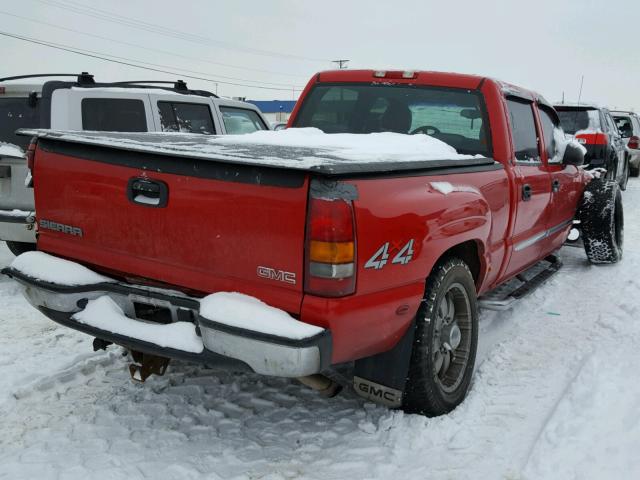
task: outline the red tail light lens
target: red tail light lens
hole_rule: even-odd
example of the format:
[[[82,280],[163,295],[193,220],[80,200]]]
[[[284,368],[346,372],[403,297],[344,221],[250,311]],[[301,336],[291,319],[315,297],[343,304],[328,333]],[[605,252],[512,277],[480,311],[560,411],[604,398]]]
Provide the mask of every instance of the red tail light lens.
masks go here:
[[[628,148],[633,149],[640,149],[640,137],[636,136],[631,136],[628,143]]]
[[[33,137],[28,147],[26,153],[25,157],[26,155],[27,166],[31,172],[33,172],[35,156],[35,152],[37,144],[37,137]]]
[[[354,217],[352,201],[339,199],[326,199],[310,198],[307,231],[306,256],[305,292],[319,296],[336,297],[352,294],[355,290],[355,267],[356,263]]]
[[[608,145],[608,138],[606,134],[602,133],[585,133],[576,135],[576,139],[579,143],[589,145]]]

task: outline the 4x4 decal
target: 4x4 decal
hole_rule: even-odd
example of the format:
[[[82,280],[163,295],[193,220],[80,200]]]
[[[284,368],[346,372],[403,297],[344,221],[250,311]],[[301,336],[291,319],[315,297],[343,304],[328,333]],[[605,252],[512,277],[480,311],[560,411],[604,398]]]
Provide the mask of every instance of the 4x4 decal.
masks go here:
[[[365,264],[364,268],[382,269],[388,262],[390,256],[389,252],[390,248],[390,242],[384,243]],[[414,240],[412,239],[403,246],[393,258],[391,262],[393,264],[399,264],[406,265],[412,260],[414,252],[413,248]],[[395,244],[391,250],[393,251],[398,248]]]

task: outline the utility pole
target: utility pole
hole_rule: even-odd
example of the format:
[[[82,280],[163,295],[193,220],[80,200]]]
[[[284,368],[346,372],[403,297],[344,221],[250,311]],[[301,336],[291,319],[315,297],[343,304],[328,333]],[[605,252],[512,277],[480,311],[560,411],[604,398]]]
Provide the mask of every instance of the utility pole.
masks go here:
[[[331,62],[337,64],[339,69],[343,69],[347,68],[346,65],[349,61],[348,59],[342,59],[338,60],[335,60]]]

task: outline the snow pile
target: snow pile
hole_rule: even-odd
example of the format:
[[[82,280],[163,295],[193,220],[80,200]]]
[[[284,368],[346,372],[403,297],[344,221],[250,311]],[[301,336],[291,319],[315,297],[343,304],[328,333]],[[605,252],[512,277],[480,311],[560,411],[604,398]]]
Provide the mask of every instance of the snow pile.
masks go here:
[[[389,132],[385,132],[365,134],[328,134],[316,128],[290,128],[285,130],[275,131],[259,131],[241,136],[231,136],[216,138],[208,143],[223,145],[261,145],[329,149],[333,155],[346,160],[391,161],[395,159],[405,161],[416,161],[434,159],[459,159],[474,158],[474,156],[458,154],[456,150],[448,144],[428,135],[411,135]]]
[[[19,146],[9,143],[4,142],[0,142],[0,156],[24,157],[25,153]]]
[[[160,324],[131,319],[125,316],[123,311],[109,296],[103,296],[93,300],[89,301],[85,309],[73,315],[73,319],[79,322],[102,330],[137,339],[163,347],[200,354],[204,348],[201,338],[197,335],[194,324],[187,322],[176,322],[168,324]]]
[[[218,292],[203,298],[200,303],[200,315],[212,321],[230,326],[272,335],[297,340],[311,337],[324,331],[322,328],[298,321],[282,310],[270,306],[256,298],[239,293],[227,292]]]
[[[435,190],[443,194],[443,195],[447,195],[453,192],[464,192],[480,194],[480,193],[476,187],[465,185],[454,185],[448,182],[430,182],[429,185]]]
[[[115,280],[96,273],[85,267],[77,263],[66,260],[38,251],[33,251],[24,253],[14,259],[10,266],[14,269],[30,277],[43,281],[62,285],[71,286],[89,285],[108,282],[115,282]]]

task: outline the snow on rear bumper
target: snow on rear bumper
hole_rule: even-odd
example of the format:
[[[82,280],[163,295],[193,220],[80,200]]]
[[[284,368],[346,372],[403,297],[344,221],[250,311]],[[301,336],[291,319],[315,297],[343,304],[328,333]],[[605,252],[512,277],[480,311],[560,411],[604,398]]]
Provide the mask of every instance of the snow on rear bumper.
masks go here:
[[[200,313],[200,301],[179,292],[133,285],[120,282],[108,282],[78,285],[68,285],[40,280],[9,266],[1,271],[24,286],[24,295],[31,304],[53,320],[63,325],[131,349],[166,357],[206,363],[218,362],[223,358],[235,360],[259,374],[287,377],[300,377],[320,372],[330,366],[332,343],[330,330],[319,329],[319,333],[302,339],[269,334],[241,327],[228,325],[205,318]],[[136,318],[136,304],[165,309],[170,313],[171,323],[165,325]],[[111,305],[107,321],[93,322],[97,312],[96,305],[102,302]],[[189,337],[187,342],[184,338],[176,339],[176,326]],[[202,348],[198,348],[197,342],[201,342]]]

